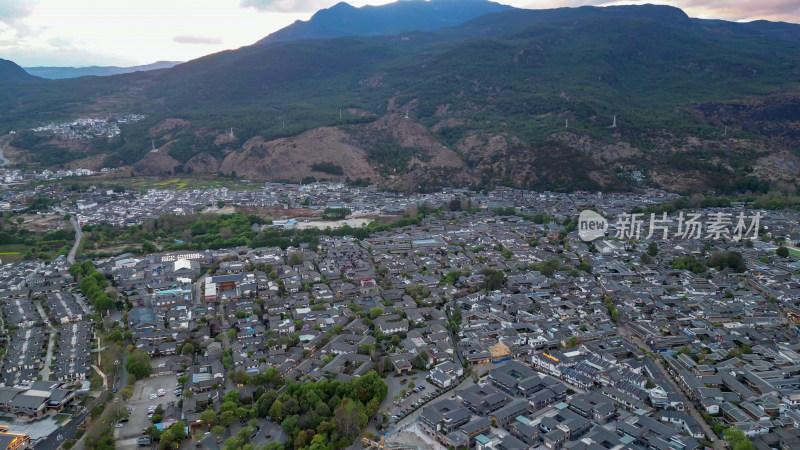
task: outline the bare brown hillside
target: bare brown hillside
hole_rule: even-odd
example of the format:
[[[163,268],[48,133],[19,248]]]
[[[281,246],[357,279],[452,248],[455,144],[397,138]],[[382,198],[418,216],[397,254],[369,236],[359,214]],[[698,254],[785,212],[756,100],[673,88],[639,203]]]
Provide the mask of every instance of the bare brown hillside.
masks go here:
[[[368,160],[365,151],[348,142],[347,135],[337,128],[327,127],[311,130],[293,137],[266,142],[260,137],[251,139],[244,144],[242,151],[230,153],[221,163],[220,170],[227,174],[234,172],[239,176],[259,180],[281,180],[297,182],[310,175],[314,175],[319,178],[340,179],[372,178],[377,180],[378,174]],[[344,172],[342,176],[314,172],[310,166],[320,163],[331,163],[341,166]]]

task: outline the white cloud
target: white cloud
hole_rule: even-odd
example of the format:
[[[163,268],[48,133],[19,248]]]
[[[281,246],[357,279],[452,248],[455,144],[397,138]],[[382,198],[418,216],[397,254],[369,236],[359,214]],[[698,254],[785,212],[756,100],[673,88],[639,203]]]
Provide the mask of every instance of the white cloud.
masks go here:
[[[0,0],[0,55],[27,66],[63,64],[94,65],[144,64],[159,60],[189,60],[211,53],[252,44],[269,34],[298,20],[307,20],[316,10],[334,5],[340,0],[117,0],[108,1],[89,0]],[[657,3],[680,7],[693,17],[745,20],[765,19],[800,22],[800,2],[796,0],[494,0],[520,8],[548,8],[566,6]],[[393,0],[350,0],[353,6],[385,4]]]
[[[252,9],[239,7],[240,0],[118,0],[102,2],[95,0],[39,0],[38,6],[16,23],[24,24],[34,31],[23,36],[18,29],[0,23],[0,55],[26,66],[41,65],[53,65],[51,58],[56,58],[61,65],[68,59],[79,65],[134,65],[151,63],[158,60],[189,60],[220,51],[252,44],[270,33],[299,19],[306,20],[311,14],[291,13],[257,13]],[[79,52],[68,53],[69,57],[52,53],[53,49],[69,43],[71,49],[83,50],[85,59],[81,62]]]
[[[34,0],[0,0],[0,21],[8,24],[13,23],[22,18],[29,16],[32,12],[38,1]]]
[[[185,44],[196,44],[213,45],[222,43],[222,39],[217,37],[194,36],[192,35],[180,35],[173,37],[173,41],[178,43]]]
[[[247,8],[251,7],[261,11],[286,12],[314,12],[320,9],[326,8],[336,3],[336,1],[326,0],[241,0],[241,6]]]

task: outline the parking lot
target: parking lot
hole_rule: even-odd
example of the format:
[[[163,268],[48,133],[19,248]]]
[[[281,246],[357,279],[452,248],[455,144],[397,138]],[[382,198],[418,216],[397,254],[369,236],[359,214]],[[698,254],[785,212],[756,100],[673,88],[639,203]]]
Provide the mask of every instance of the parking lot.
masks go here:
[[[437,397],[438,387],[427,382],[424,377],[426,371],[413,376],[403,376],[397,381],[388,383],[395,389],[390,389],[389,395],[391,403],[389,404],[390,418],[390,423],[395,422],[400,418],[416,408],[422,406],[429,401]],[[402,393],[402,389],[406,391],[406,396],[397,399],[391,398]],[[409,388],[410,383],[414,383],[414,388]]]
[[[137,381],[133,390],[133,395],[127,403],[133,410],[128,422],[116,430],[117,448],[125,450],[136,448],[136,438],[143,436],[142,430],[147,428],[152,424],[147,415],[149,406],[161,406],[165,408],[171,401],[177,404],[178,398],[173,392],[177,382],[177,377],[173,375],[165,375]],[[156,394],[162,388],[165,392],[164,396],[151,399],[151,394]]]

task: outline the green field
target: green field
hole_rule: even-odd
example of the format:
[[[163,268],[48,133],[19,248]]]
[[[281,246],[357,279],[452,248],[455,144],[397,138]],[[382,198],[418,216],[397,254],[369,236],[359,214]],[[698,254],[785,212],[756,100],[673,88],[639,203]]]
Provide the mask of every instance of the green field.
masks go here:
[[[0,245],[0,259],[4,262],[13,262],[22,260],[24,254],[30,247],[23,244],[8,244],[6,245]]]
[[[178,190],[226,188],[233,190],[250,190],[262,187],[263,183],[224,178],[212,175],[207,176],[159,177],[143,177],[97,178],[93,177],[75,180],[76,184],[89,186],[93,185],[103,187],[108,189],[121,188],[128,190],[146,191],[150,189],[163,189]]]

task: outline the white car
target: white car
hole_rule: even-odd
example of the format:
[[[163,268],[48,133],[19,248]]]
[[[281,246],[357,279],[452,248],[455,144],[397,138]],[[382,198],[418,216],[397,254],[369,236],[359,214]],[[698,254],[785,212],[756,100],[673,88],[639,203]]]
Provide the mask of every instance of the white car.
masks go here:
[[[156,394],[150,394],[150,399],[155,399],[159,396]]]

